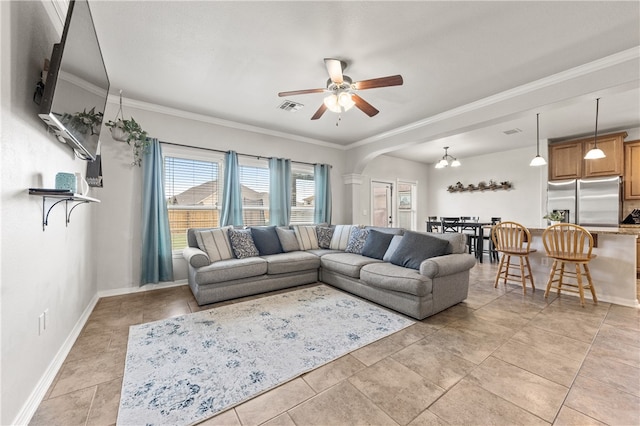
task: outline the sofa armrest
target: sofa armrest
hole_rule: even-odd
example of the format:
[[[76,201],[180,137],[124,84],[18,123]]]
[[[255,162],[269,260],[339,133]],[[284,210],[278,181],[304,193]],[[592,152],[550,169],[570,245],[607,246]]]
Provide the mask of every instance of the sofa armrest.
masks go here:
[[[192,266],[196,268],[207,266],[211,264],[211,262],[207,254],[203,251],[197,248],[191,247],[187,247],[183,249],[183,256],[186,261]]]
[[[451,254],[430,258],[423,261],[420,266],[420,273],[430,278],[445,276],[471,269],[475,264],[476,260],[473,255],[464,253],[466,254]]]

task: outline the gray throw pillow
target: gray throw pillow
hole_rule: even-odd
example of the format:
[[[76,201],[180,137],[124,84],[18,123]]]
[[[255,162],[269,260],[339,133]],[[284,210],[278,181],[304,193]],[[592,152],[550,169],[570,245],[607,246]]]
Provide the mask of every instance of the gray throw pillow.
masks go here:
[[[365,256],[377,259],[383,259],[384,256],[394,236],[393,234],[381,232],[369,228],[369,234],[366,240],[362,250],[362,255]]]
[[[369,235],[369,229],[362,228],[356,227],[352,227],[351,231],[347,245],[345,249],[347,253],[361,254],[368,235]]]
[[[283,252],[275,226],[262,226],[260,227],[251,227],[251,234],[255,245],[260,255],[269,255],[281,253]]]
[[[448,250],[448,241],[427,234],[415,233],[417,232],[406,231],[398,247],[390,260],[392,264],[418,270],[423,260],[430,258],[447,254]]]
[[[254,243],[250,229],[229,229],[228,233],[231,246],[235,255],[235,257],[240,259],[245,258],[258,256],[259,253]]]
[[[318,247],[325,249],[329,249],[330,247],[332,236],[333,238],[334,228],[325,226],[317,226],[316,228],[318,243]]]
[[[388,262],[390,262],[390,260],[393,254],[394,254],[398,247],[402,238],[403,238],[402,235],[394,235],[390,243],[388,248],[383,257],[383,261]]]
[[[277,227],[276,230],[281,245],[284,252],[300,251],[299,244],[295,235],[295,230],[282,227]]]

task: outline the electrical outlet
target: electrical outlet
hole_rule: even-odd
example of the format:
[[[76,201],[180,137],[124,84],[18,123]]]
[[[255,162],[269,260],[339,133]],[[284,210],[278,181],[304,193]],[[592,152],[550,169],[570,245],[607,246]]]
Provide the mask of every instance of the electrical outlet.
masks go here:
[[[48,326],[49,318],[49,310],[48,308],[43,312],[44,318],[44,322],[43,329],[46,330]]]
[[[549,266],[549,258],[545,257],[542,257],[541,260],[541,265],[545,266]]]

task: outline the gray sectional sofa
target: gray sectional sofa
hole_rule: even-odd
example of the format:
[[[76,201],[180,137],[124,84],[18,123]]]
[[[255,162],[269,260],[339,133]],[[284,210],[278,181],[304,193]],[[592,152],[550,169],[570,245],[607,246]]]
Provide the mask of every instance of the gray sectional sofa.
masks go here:
[[[466,235],[453,233],[446,234],[409,232],[399,229],[375,229],[351,225],[340,225],[333,227],[298,227],[294,229],[267,227],[253,228],[255,246],[236,241],[238,236],[250,241],[251,230],[235,230],[231,228],[191,229],[187,231],[188,246],[183,253],[189,268],[188,282],[197,302],[201,305],[320,281],[418,319],[423,319],[460,302],[467,297],[469,282],[469,271],[475,264],[475,257],[466,253]],[[325,237],[332,233],[330,241]]]

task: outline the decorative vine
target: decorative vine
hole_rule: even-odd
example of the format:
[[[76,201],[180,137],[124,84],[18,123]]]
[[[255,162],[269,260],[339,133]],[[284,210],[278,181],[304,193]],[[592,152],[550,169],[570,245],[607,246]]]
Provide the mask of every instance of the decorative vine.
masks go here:
[[[465,185],[458,181],[455,185],[451,185],[447,187],[448,192],[463,192],[484,191],[489,190],[493,191],[498,190],[508,190],[512,188],[512,183],[508,181],[505,181],[498,183],[490,179],[489,184],[483,181],[479,182],[477,186],[473,184]]]

